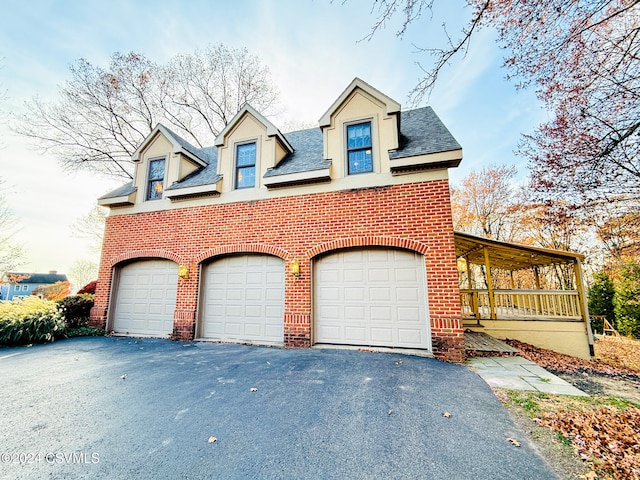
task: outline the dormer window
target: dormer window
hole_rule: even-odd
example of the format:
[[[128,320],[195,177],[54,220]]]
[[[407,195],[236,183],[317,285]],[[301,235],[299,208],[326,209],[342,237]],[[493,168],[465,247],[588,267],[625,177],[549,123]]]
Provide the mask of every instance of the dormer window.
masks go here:
[[[235,181],[236,189],[255,187],[256,165],[256,143],[251,143],[241,144],[236,146],[236,162]]]
[[[347,145],[348,175],[362,173],[373,172],[372,148],[371,129],[371,122],[364,122],[347,126]]]
[[[165,158],[157,159],[149,161],[149,170],[147,186],[147,200],[151,200],[162,199],[164,188],[165,164]]]

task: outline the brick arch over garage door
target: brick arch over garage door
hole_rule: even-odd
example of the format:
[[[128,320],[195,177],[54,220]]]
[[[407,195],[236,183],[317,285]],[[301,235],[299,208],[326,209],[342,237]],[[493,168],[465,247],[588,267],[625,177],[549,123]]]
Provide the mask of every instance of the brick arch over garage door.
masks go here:
[[[390,247],[394,248],[415,251],[425,256],[428,251],[428,247],[426,244],[409,239],[392,237],[386,237],[371,236],[367,237],[351,237],[342,239],[338,239],[318,245],[307,252],[306,257],[311,259],[329,251],[355,247]]]
[[[108,263],[112,269],[122,263],[132,260],[138,260],[154,258],[170,260],[178,264],[185,264],[186,260],[179,255],[169,250],[163,249],[142,249],[138,250],[131,250],[122,253],[109,259]]]
[[[245,243],[241,244],[231,244],[223,245],[203,251],[195,257],[196,263],[201,263],[207,261],[209,261],[215,257],[229,254],[248,253],[265,254],[275,256],[285,260],[292,257],[287,251],[279,247],[267,244],[251,243]]]

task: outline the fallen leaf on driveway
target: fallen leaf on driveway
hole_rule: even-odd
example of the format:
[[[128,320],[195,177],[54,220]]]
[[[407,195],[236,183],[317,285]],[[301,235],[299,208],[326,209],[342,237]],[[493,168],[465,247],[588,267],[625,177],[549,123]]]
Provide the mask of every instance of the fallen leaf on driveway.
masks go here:
[[[259,390],[255,387],[251,387],[250,390],[252,392],[256,392]]]
[[[208,443],[213,443],[217,441],[217,437],[213,436],[210,436],[208,440]]]
[[[442,414],[445,418],[449,418],[453,415],[450,412],[446,411]]]
[[[521,446],[521,443],[518,441],[514,439],[509,437],[510,438],[506,438],[506,442],[507,441],[513,444],[514,446],[519,447]]]

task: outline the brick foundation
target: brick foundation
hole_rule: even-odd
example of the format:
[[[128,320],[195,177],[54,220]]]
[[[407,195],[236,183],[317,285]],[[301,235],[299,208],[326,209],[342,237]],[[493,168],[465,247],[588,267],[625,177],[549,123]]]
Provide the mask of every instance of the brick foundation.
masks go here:
[[[427,279],[428,303],[434,356],[445,361],[461,362],[464,358],[464,341],[460,318],[459,292],[448,185],[446,179],[398,185],[276,198],[254,201],[181,208],[155,212],[118,215],[116,211],[107,219],[103,251],[94,307],[91,312],[91,324],[104,326],[108,317],[109,296],[114,273],[122,262],[145,258],[164,258],[189,267],[189,278],[179,280],[174,321],[173,337],[182,340],[193,339],[196,332],[200,266],[221,255],[236,253],[265,253],[283,258],[287,266],[294,257],[300,263],[300,277],[294,277],[287,272],[285,279],[284,339],[286,347],[310,347],[312,332],[312,289],[311,268],[315,257],[343,248],[378,246],[411,250],[424,255]]]

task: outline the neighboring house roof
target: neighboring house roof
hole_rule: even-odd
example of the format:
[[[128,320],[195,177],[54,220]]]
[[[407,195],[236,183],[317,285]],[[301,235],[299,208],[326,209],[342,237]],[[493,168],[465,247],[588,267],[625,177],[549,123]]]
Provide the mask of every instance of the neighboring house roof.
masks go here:
[[[23,276],[28,276],[28,278],[24,278],[16,283],[23,284],[53,284],[60,281],[68,281],[68,277],[64,274],[50,273],[27,273],[9,272],[8,275]]]
[[[391,159],[458,150],[462,148],[432,109],[431,107],[424,107],[418,109],[401,112],[399,148],[395,151],[389,152],[389,156]]]

